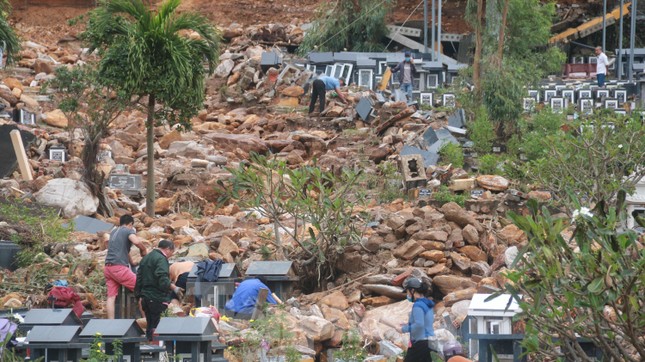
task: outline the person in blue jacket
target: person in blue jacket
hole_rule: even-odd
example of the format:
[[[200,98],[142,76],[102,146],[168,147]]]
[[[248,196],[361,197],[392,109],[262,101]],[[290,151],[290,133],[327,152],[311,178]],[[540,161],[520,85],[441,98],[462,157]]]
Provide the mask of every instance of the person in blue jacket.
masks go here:
[[[309,112],[310,116],[314,112],[316,101],[319,103],[319,113],[323,113],[326,105],[326,91],[335,90],[338,96],[343,103],[348,104],[347,100],[341,92],[340,87],[344,86],[344,81],[345,80],[323,75],[313,81],[311,98],[309,108]]]
[[[262,278],[254,278],[245,280],[239,284],[230,301],[227,302],[225,306],[225,311],[229,315],[250,317],[255,307],[260,289],[267,289],[268,293],[266,301],[271,304],[277,304],[277,301],[273,298],[272,293]]]
[[[407,324],[402,325],[401,331],[405,333],[410,333],[411,346],[408,349],[405,357],[404,362],[432,362],[431,351],[429,345],[429,337],[434,336],[433,324],[434,320],[434,313],[433,308],[435,303],[424,296],[428,288],[419,278],[413,277],[409,277],[403,282],[403,287],[406,291],[408,301],[413,302],[412,310]]]

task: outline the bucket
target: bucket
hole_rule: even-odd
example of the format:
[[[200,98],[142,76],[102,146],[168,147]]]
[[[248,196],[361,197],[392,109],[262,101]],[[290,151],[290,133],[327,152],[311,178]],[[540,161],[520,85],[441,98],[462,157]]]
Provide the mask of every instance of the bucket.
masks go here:
[[[21,250],[20,246],[10,241],[5,241],[3,239],[0,243],[0,268],[8,269],[14,271],[17,267],[16,254]]]

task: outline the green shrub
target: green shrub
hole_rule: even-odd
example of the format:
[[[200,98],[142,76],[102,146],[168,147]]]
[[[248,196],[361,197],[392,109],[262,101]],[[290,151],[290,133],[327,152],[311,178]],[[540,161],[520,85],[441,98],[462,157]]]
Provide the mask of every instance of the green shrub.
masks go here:
[[[463,207],[465,204],[466,196],[462,194],[456,194],[451,191],[447,186],[443,185],[434,193],[434,199],[439,202],[443,205],[449,202],[454,202],[458,204]]]
[[[452,164],[454,167],[461,168],[464,166],[464,157],[462,148],[460,145],[451,143],[445,143],[441,148],[439,152],[442,164]]]
[[[474,143],[474,147],[475,151],[481,154],[490,153],[495,139],[495,132],[493,124],[492,124],[484,107],[479,107],[476,112],[475,119],[468,127],[470,140]]]
[[[480,174],[497,174],[500,170],[498,166],[501,160],[501,157],[491,154],[487,154],[479,157],[479,167],[478,169]]]

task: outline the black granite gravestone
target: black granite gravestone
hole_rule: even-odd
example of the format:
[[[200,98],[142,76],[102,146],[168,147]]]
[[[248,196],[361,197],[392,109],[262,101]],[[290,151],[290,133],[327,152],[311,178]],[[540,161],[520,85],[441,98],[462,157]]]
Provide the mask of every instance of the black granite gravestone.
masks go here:
[[[32,309],[25,314],[24,322],[19,325],[19,329],[22,331],[27,331],[36,326],[58,326],[62,325],[69,326],[78,326],[82,325],[82,322],[70,308],[65,308],[61,309]]]
[[[156,339],[165,342],[166,350],[175,360],[182,361],[211,361],[212,355],[211,343],[217,339],[216,330],[211,318],[197,317],[178,317],[174,318],[161,318],[160,322],[155,331]]]
[[[80,361],[81,358],[82,348],[87,347],[87,343],[78,342],[78,336],[81,326],[61,325],[56,326],[46,325],[33,326],[25,341],[29,344],[24,345],[29,349],[31,360],[37,360],[43,357],[45,362],[66,362],[70,361],[75,362]]]
[[[123,356],[117,362],[130,361],[138,361],[141,359],[140,355],[139,344],[144,341],[143,332],[134,319],[116,319],[112,320],[102,319],[93,319],[88,322],[87,326],[83,329],[79,335],[79,341],[91,343],[99,333],[106,346],[106,353],[110,355],[114,354],[114,349],[113,342],[117,340],[121,340]]]
[[[15,125],[2,125],[0,128],[0,155],[2,155],[2,162],[0,162],[0,179],[9,176],[17,168],[17,159],[15,154],[10,136],[11,131],[19,128]],[[20,131],[23,144],[25,149],[29,149],[29,146],[37,139],[35,135],[27,131]]]

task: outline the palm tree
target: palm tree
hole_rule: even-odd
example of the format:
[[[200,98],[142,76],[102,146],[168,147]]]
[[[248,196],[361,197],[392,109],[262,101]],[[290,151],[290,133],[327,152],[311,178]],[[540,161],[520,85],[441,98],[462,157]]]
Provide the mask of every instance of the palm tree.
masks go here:
[[[4,53],[7,57],[7,64],[13,61],[15,56],[20,48],[20,41],[17,35],[10,25],[8,21],[9,14],[12,8],[10,2],[6,0],[0,0],[0,46],[4,44]]]
[[[113,0],[104,2],[91,14],[84,38],[90,42],[90,50],[98,49],[101,58],[99,65],[99,75],[104,83],[131,95],[134,105],[147,98],[147,102],[141,105],[147,114],[147,178],[146,213],[154,217],[155,191],[154,164],[154,136],[153,131],[155,124],[164,121],[172,125],[178,124],[183,129],[190,128],[190,119],[202,106],[204,98],[204,62],[208,63],[208,71],[211,75],[218,59],[220,37],[214,26],[202,15],[188,12],[180,14],[177,10],[181,0],[165,0],[157,10],[152,10],[141,0]]]

